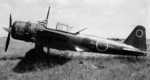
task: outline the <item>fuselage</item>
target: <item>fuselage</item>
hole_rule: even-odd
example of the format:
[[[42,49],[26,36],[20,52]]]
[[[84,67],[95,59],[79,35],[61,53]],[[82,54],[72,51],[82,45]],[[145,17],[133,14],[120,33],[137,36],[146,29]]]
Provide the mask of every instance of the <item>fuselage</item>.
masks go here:
[[[68,50],[83,51],[87,51],[101,53],[111,54],[128,55],[145,55],[145,52],[142,51],[136,48],[129,45],[127,45],[123,43],[121,43],[114,41],[102,38],[91,36],[89,36],[78,34],[62,31],[48,28],[46,28],[42,25],[33,23],[25,22],[16,21],[15,23],[14,21],[12,32],[12,37],[19,40],[23,40],[29,42],[31,41],[35,43],[35,44],[42,45],[46,47],[47,47],[64,50]]]

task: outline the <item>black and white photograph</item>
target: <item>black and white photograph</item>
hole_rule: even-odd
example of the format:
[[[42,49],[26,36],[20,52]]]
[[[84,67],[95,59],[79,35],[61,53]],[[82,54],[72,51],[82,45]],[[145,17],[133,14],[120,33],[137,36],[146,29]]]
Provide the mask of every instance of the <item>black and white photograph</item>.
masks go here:
[[[150,78],[150,5],[150,0],[0,0],[0,80],[149,80]]]

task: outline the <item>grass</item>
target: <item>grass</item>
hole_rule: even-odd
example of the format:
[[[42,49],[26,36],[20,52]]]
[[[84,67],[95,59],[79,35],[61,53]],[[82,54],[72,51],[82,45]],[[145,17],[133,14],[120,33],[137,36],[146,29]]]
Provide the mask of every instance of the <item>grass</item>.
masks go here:
[[[4,52],[5,40],[5,38],[0,38],[1,39],[0,44],[1,44],[0,49],[0,80],[149,80],[150,78],[150,60],[149,55],[146,57],[137,58],[133,57],[125,57],[111,56],[107,55],[107,56],[91,53],[85,52],[81,53],[69,51],[65,51],[51,50],[51,54],[47,55],[43,55],[43,58],[36,60],[36,55],[32,55],[32,57],[27,57],[27,54],[34,54],[34,49],[33,51],[34,44],[30,43],[26,43],[21,41],[11,40],[9,48],[7,53]],[[148,53],[150,50],[150,46],[148,43]]]

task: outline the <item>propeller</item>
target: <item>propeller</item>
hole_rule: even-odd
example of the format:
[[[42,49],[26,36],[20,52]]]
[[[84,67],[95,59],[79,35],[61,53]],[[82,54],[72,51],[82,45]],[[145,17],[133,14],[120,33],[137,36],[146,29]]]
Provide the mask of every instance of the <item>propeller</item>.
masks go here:
[[[5,49],[5,53],[7,50],[9,45],[10,39],[11,30],[12,22],[12,18],[10,13],[9,25],[9,28],[4,28],[5,30],[9,32],[8,35],[6,42]]]
[[[49,15],[50,7],[49,7],[46,19],[47,23],[46,22],[46,27],[47,27]]]

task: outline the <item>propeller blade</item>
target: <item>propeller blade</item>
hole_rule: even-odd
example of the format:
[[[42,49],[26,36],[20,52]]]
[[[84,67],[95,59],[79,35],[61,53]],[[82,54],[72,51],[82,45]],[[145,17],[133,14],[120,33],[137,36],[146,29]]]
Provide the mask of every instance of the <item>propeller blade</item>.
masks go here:
[[[9,45],[10,39],[10,33],[8,33],[8,35],[5,47],[5,53],[7,50]]]
[[[5,49],[5,53],[7,50],[9,45],[11,32],[12,22],[12,18],[10,13],[9,25],[9,28],[2,28],[5,30],[8,32],[9,32],[8,35],[6,42]]]
[[[12,18],[10,13],[10,17],[9,26],[10,28],[12,24]]]

